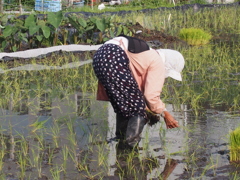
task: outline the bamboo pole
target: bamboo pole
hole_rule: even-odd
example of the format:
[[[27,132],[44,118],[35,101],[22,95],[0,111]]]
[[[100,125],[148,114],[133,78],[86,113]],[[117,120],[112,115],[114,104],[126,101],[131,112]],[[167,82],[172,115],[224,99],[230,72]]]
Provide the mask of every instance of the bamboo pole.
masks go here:
[[[22,14],[22,10],[23,12],[22,7],[21,0],[19,0],[19,13]]]
[[[68,6],[70,7],[73,6],[73,0],[69,0],[68,2],[69,2]]]
[[[21,1],[22,0],[20,0],[19,9],[19,13],[22,14],[23,12]]]
[[[3,11],[4,7],[3,9],[4,4],[4,0],[0,0],[0,13],[3,13]]]

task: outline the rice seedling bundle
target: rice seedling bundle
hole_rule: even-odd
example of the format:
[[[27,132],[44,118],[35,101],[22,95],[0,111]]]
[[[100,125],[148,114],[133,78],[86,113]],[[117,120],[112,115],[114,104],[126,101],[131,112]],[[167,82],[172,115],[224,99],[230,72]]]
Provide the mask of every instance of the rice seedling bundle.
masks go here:
[[[234,162],[239,161],[240,161],[240,127],[238,127],[238,128],[231,132],[230,135],[230,160],[231,162],[236,161]]]
[[[208,43],[209,43],[209,42],[212,37],[213,36],[209,33],[204,31],[204,30],[197,28],[183,28],[182,30],[181,28],[179,35],[180,39],[181,39],[187,42],[188,44],[193,45],[204,45]]]

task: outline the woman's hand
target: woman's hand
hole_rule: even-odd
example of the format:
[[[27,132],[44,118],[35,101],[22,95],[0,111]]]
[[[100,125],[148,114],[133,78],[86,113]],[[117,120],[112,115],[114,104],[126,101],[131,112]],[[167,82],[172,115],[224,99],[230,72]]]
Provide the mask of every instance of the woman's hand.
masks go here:
[[[151,126],[155,124],[160,121],[160,116],[158,114],[154,114],[154,113],[147,109],[145,112],[146,112],[147,120],[148,120],[148,124]]]
[[[179,127],[178,122],[179,121],[176,121],[168,111],[165,111],[163,112],[164,116],[164,120],[167,127],[167,129],[171,129],[174,128]]]

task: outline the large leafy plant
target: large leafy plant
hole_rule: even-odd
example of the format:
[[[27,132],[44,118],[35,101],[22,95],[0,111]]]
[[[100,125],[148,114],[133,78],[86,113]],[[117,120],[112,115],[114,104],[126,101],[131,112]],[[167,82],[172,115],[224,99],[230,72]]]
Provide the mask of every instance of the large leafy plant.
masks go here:
[[[41,45],[44,39],[49,39],[50,41],[48,42],[52,42],[51,45],[56,45],[58,40],[58,30],[60,25],[61,25],[63,18],[63,16],[62,11],[60,11],[56,13],[50,12],[42,17],[41,18],[36,15],[33,14],[29,15],[25,21],[24,27],[25,26],[29,31],[29,41],[31,45],[35,42],[35,44]]]
[[[8,24],[4,27],[4,29],[2,33],[2,45],[1,49],[3,49],[8,46],[10,46],[9,47],[11,51],[15,51],[21,47],[22,42],[28,43],[27,36],[27,29],[28,28],[24,27],[24,23],[22,20],[14,18],[13,18],[11,19],[10,19]]]
[[[76,14],[74,14],[64,17],[62,11],[55,12],[57,13],[51,12],[41,15],[31,14],[25,19],[13,18],[9,21],[3,26],[2,35],[0,31],[0,39],[2,42],[0,47],[2,52],[6,47],[10,48],[10,51],[16,51],[20,49],[22,45],[28,46],[24,48],[38,48],[44,46],[54,46],[60,44],[88,44],[96,44],[103,43],[109,39],[120,34],[132,35],[131,29],[130,31],[127,26],[123,24],[117,24],[113,22],[113,16],[100,16],[102,17],[93,16],[89,18],[82,17]]]
[[[75,14],[72,15],[68,17],[70,23],[74,29],[74,30],[71,41],[75,44],[82,43],[88,43],[95,44],[102,43],[113,37],[118,35],[122,33],[128,35],[132,35],[131,31],[124,25],[119,25],[113,22],[113,20],[114,16],[104,16],[98,17],[94,16],[89,18],[85,18]]]

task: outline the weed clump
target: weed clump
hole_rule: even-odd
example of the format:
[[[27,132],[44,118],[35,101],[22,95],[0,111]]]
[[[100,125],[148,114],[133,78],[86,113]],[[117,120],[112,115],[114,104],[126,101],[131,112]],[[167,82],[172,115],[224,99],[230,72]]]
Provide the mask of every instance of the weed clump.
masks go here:
[[[180,39],[181,39],[187,42],[188,44],[193,45],[203,45],[208,44],[212,37],[213,36],[209,33],[204,31],[204,30],[197,28],[183,28],[182,30],[181,28],[179,35]]]
[[[240,127],[238,127],[238,128],[231,132],[230,135],[230,161],[232,162],[236,161],[235,162],[237,161],[240,162]]]

